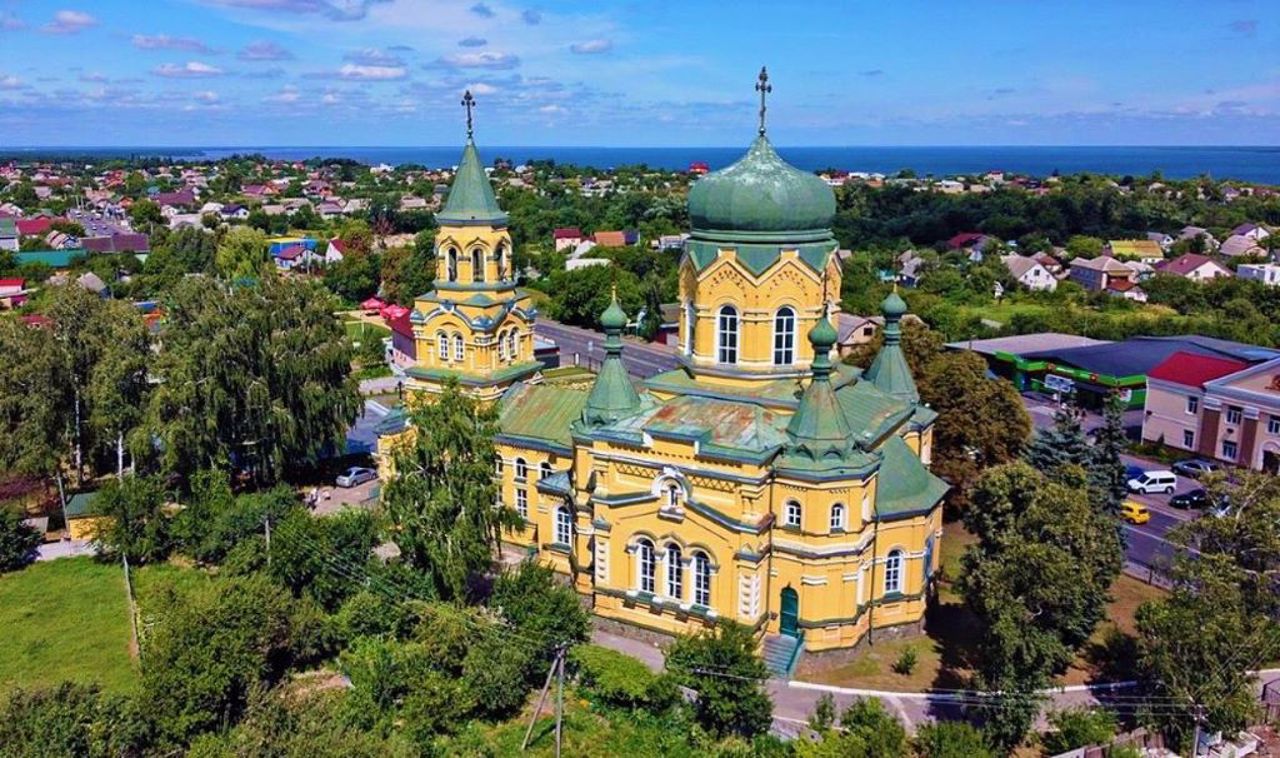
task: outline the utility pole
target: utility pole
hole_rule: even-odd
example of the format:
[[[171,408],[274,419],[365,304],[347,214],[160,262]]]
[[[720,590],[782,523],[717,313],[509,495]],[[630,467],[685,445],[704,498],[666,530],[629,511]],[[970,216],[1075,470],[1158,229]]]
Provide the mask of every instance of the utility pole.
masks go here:
[[[561,722],[563,703],[563,660],[565,652],[564,645],[559,645],[556,650],[555,657],[550,666],[536,706],[532,713],[521,747],[521,751],[526,750],[538,717],[545,703],[553,677],[557,678],[559,683],[556,728],[557,750],[557,757],[560,752]]]
[[[1193,740],[1190,754],[1194,757],[1199,755],[1199,748],[1201,737],[1202,724],[1204,719],[1204,706],[1196,702],[1193,707],[1194,709],[1194,723]]]
[[[268,568],[271,566],[271,530],[270,526],[269,515],[264,515],[264,531],[266,551],[267,555],[266,559]]]
[[[558,674],[558,681],[557,704],[555,735],[556,739],[556,748],[555,752],[556,758],[560,758],[561,754],[562,744],[563,703],[564,685],[565,649],[563,645],[557,650]]]

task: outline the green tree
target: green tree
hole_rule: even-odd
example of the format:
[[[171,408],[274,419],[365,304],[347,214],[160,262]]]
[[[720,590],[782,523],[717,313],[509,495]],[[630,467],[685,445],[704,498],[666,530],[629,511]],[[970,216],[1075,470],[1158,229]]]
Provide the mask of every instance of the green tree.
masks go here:
[[[750,629],[735,622],[723,620],[713,629],[677,639],[667,650],[666,666],[680,684],[696,691],[697,695],[693,708],[694,717],[701,726],[716,736],[736,735],[749,738],[767,732],[772,720],[772,704],[764,688],[767,672],[763,663],[755,654],[756,642]]]
[[[483,405],[461,391],[456,382],[451,380],[438,400],[420,404],[409,412],[409,432],[392,450],[393,474],[383,489],[383,504],[403,561],[422,573],[436,596],[443,599],[467,598],[473,578],[488,570],[499,547],[502,531],[522,523],[514,508],[496,504],[497,490],[492,474],[496,451],[492,439],[497,430],[497,410],[491,405]]]
[[[587,641],[590,629],[590,620],[579,599],[578,593],[571,587],[560,582],[551,568],[532,561],[525,561],[516,568],[504,570],[495,582],[489,605],[496,610],[520,632],[533,639],[542,640],[541,649],[537,651],[537,660],[551,662],[557,644],[570,645]]]
[[[30,564],[36,559],[38,548],[42,540],[40,533],[25,522],[22,512],[8,507],[0,507],[0,572],[6,572],[20,569]]]
[[[416,245],[412,247],[400,247],[389,250],[382,255],[380,265],[381,292],[389,300],[406,307],[411,307],[415,298],[432,290],[436,272],[434,253],[430,246]]]
[[[1115,715],[1109,711],[1101,709],[1080,707],[1054,711],[1047,715],[1051,730],[1045,733],[1042,739],[1044,746],[1054,755],[1085,747],[1109,745],[1118,732],[1118,723]]]
[[[325,269],[324,278],[325,285],[345,301],[358,303],[376,293],[379,286],[379,261],[377,256],[369,253],[348,252],[342,260]]]
[[[131,698],[105,694],[95,685],[64,682],[50,688],[31,691],[18,689],[9,693],[0,711],[0,752],[7,756],[41,758],[63,756],[83,756],[87,758],[116,758],[140,756],[152,741],[149,721]]]
[[[820,742],[800,741],[796,743],[796,755],[805,758],[904,758],[911,755],[905,728],[897,718],[887,711],[880,699],[858,698],[845,710],[840,719],[841,730],[829,729],[822,732]]]
[[[268,245],[266,235],[257,229],[240,225],[228,231],[217,245],[214,259],[217,271],[226,280],[233,281],[260,278],[268,269]]]
[[[1120,507],[1128,493],[1126,467],[1121,457],[1126,445],[1126,440],[1123,415],[1125,403],[1118,393],[1112,393],[1107,398],[1103,412],[1103,424],[1098,430],[1089,456],[1088,467],[1089,483],[1094,490],[1097,501],[1104,511],[1113,515],[1118,515]]]
[[[962,721],[940,721],[923,724],[918,728],[914,741],[916,752],[920,758],[998,758],[998,754],[991,746],[984,733],[970,724]]]
[[[58,351],[50,348],[48,332],[29,328],[16,319],[0,319],[0,348],[7,359],[0,364],[0,420],[3,424],[3,432],[0,436],[0,467],[15,473],[55,477],[61,496],[64,492],[63,469],[71,443],[72,400]]]
[[[609,306],[612,288],[616,284],[619,301],[626,312],[635,315],[644,304],[644,298],[636,275],[617,266],[587,266],[573,271],[555,271],[548,279],[547,290],[553,298],[549,308],[551,317],[561,322],[593,329],[597,328],[599,315]]]
[[[88,421],[101,445],[114,446],[116,454],[116,473],[118,478],[124,475],[126,437],[141,425],[149,386],[147,372],[151,354],[149,336],[145,325],[132,305],[117,301],[111,301],[103,305],[102,312],[95,321],[92,336],[101,345],[100,352],[89,374],[86,394],[90,409]]]
[[[108,481],[97,494],[93,504],[94,514],[105,518],[95,537],[95,545],[108,556],[126,556],[134,564],[164,560],[172,547],[171,526],[170,518],[164,512],[165,495],[163,487],[157,479],[130,475],[118,480]]]
[[[225,289],[194,280],[181,281],[170,297],[163,348],[154,365],[155,384],[148,405],[145,428],[156,441],[161,468],[187,476],[199,470],[235,466],[262,482],[277,481],[287,466],[314,463],[325,450],[343,449],[347,429],[359,414],[360,398],[350,371],[352,352],[345,330],[333,313],[337,304],[318,287],[307,282],[271,277],[254,286]]]
[[[148,199],[142,199],[133,203],[129,210],[130,219],[134,229],[147,229],[150,225],[159,224],[164,224],[164,218],[158,204]]]
[[[1054,412],[1054,424],[1051,428],[1038,430],[1025,452],[1024,459],[1036,470],[1055,476],[1069,466],[1086,471],[1092,458],[1092,452],[1085,438],[1081,424],[1081,412],[1073,406],[1063,405]]]

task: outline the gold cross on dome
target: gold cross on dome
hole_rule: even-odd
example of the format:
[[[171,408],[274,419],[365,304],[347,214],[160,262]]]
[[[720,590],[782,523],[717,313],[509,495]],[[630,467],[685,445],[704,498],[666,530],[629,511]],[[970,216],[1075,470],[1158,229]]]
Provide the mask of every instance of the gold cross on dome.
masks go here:
[[[464,107],[466,111],[466,116],[467,138],[470,140],[473,136],[473,119],[472,112],[475,105],[475,101],[468,88],[464,93],[461,103]]]
[[[763,135],[766,133],[766,97],[772,90],[772,86],[769,81],[766,67],[762,66],[755,86],[755,90],[760,93],[759,124],[758,134]]]

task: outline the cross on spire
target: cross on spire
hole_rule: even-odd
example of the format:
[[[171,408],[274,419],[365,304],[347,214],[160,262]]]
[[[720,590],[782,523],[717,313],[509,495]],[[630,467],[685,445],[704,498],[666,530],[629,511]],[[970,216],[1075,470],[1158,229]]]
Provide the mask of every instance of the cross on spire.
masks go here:
[[[772,90],[772,86],[769,82],[769,78],[766,67],[762,66],[755,86],[755,90],[760,93],[759,124],[758,132],[762,137],[766,132],[766,97]]]
[[[475,100],[468,88],[464,93],[461,105],[466,109],[466,117],[467,137],[469,141],[473,138],[473,117],[472,112],[475,105]]]

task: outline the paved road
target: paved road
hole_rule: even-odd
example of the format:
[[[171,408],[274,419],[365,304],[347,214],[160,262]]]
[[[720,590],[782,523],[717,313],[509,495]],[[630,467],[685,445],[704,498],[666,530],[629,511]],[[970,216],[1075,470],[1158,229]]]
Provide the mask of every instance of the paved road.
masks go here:
[[[604,335],[599,332],[563,324],[540,317],[535,323],[535,335],[553,341],[560,347],[560,361],[562,366],[575,365],[575,355],[578,364],[596,368],[604,357],[603,343]],[[678,364],[675,349],[668,346],[648,343],[629,337],[625,339],[623,362],[632,377],[643,379],[675,368]]]

